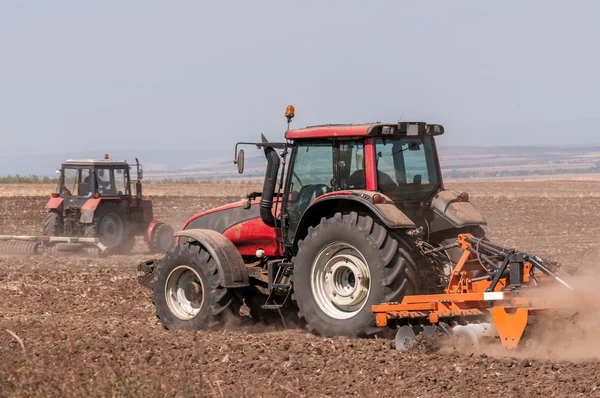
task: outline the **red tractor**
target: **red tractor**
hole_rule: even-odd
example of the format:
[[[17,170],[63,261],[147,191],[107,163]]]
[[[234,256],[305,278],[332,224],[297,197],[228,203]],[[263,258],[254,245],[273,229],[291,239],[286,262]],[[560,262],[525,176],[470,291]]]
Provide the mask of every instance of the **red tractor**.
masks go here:
[[[462,252],[456,245],[458,233],[468,233],[483,237],[485,220],[470,202],[467,194],[444,190],[435,139],[444,132],[442,125],[410,122],[315,126],[294,130],[288,129],[295,110],[287,107],[288,126],[284,142],[275,143],[264,140],[254,145],[264,150],[267,161],[263,192],[251,192],[240,202],[213,209],[191,217],[176,235],[179,243],[159,260],[141,263],[138,270],[146,272],[139,282],[152,287],[156,314],[167,329],[205,329],[219,324],[226,313],[238,312],[243,302],[248,306],[252,317],[258,320],[270,320],[272,315],[293,314],[312,332],[322,335],[370,336],[379,333],[371,307],[384,302],[400,302],[405,295],[441,291],[445,287]],[[244,153],[241,149],[236,156],[238,171],[243,173]]]
[[[157,252],[163,252],[173,247],[174,243],[172,227],[159,221],[153,219],[152,200],[142,198],[142,168],[136,158],[137,179],[135,183],[135,196],[131,194],[130,167],[125,160],[110,159],[106,154],[103,159],[68,160],[62,164],[59,182],[56,192],[52,193],[46,207],[48,211],[44,223],[44,233],[48,236],[62,236],[99,238],[101,243],[112,253],[129,253],[135,244],[135,235],[143,235],[151,250]]]

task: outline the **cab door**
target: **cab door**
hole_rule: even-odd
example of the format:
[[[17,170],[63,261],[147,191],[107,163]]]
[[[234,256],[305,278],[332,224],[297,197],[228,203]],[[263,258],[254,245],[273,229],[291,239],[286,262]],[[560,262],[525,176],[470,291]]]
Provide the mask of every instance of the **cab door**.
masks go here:
[[[287,244],[293,242],[295,233],[302,216],[312,201],[333,189],[334,181],[334,166],[333,141],[320,141],[318,142],[301,142],[293,149],[291,166],[287,173],[288,184],[283,203],[287,214],[286,233]]]

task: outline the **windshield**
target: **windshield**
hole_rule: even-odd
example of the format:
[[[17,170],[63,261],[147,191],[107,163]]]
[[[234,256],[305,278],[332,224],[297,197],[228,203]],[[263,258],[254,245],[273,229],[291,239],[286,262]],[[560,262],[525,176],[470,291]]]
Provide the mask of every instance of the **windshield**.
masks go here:
[[[420,137],[382,138],[376,139],[376,153],[378,185],[380,191],[390,197],[393,201],[398,202],[410,200],[419,200],[423,199],[437,189],[439,180],[435,158],[433,139],[427,135]]]

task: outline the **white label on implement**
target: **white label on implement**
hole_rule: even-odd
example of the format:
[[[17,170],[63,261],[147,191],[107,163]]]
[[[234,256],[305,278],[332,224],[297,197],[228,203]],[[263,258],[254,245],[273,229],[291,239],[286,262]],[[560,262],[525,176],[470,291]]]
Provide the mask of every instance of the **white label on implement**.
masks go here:
[[[502,292],[484,292],[484,299],[485,301],[504,300],[504,293]]]

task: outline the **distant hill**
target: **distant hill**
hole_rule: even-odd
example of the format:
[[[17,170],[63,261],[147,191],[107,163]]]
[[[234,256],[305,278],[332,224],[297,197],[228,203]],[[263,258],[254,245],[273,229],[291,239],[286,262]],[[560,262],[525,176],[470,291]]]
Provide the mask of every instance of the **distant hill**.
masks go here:
[[[101,158],[105,152],[109,153],[112,158],[124,159],[135,165],[136,155],[144,166],[146,179],[159,180],[191,179],[208,180],[252,180],[262,178],[264,171],[265,161],[261,151],[248,145],[246,152],[245,171],[244,175],[239,175],[233,161],[233,151],[197,149],[188,149],[180,151],[142,151],[129,150],[109,151],[86,151],[79,153],[61,153],[37,155],[27,154],[0,154],[0,175],[29,175],[52,176],[63,160],[70,158]],[[560,174],[580,174],[600,172],[600,145],[568,146],[556,147],[548,146],[530,147],[526,146],[514,147],[507,146],[497,147],[439,147],[442,168],[446,178],[466,178],[549,175]]]

